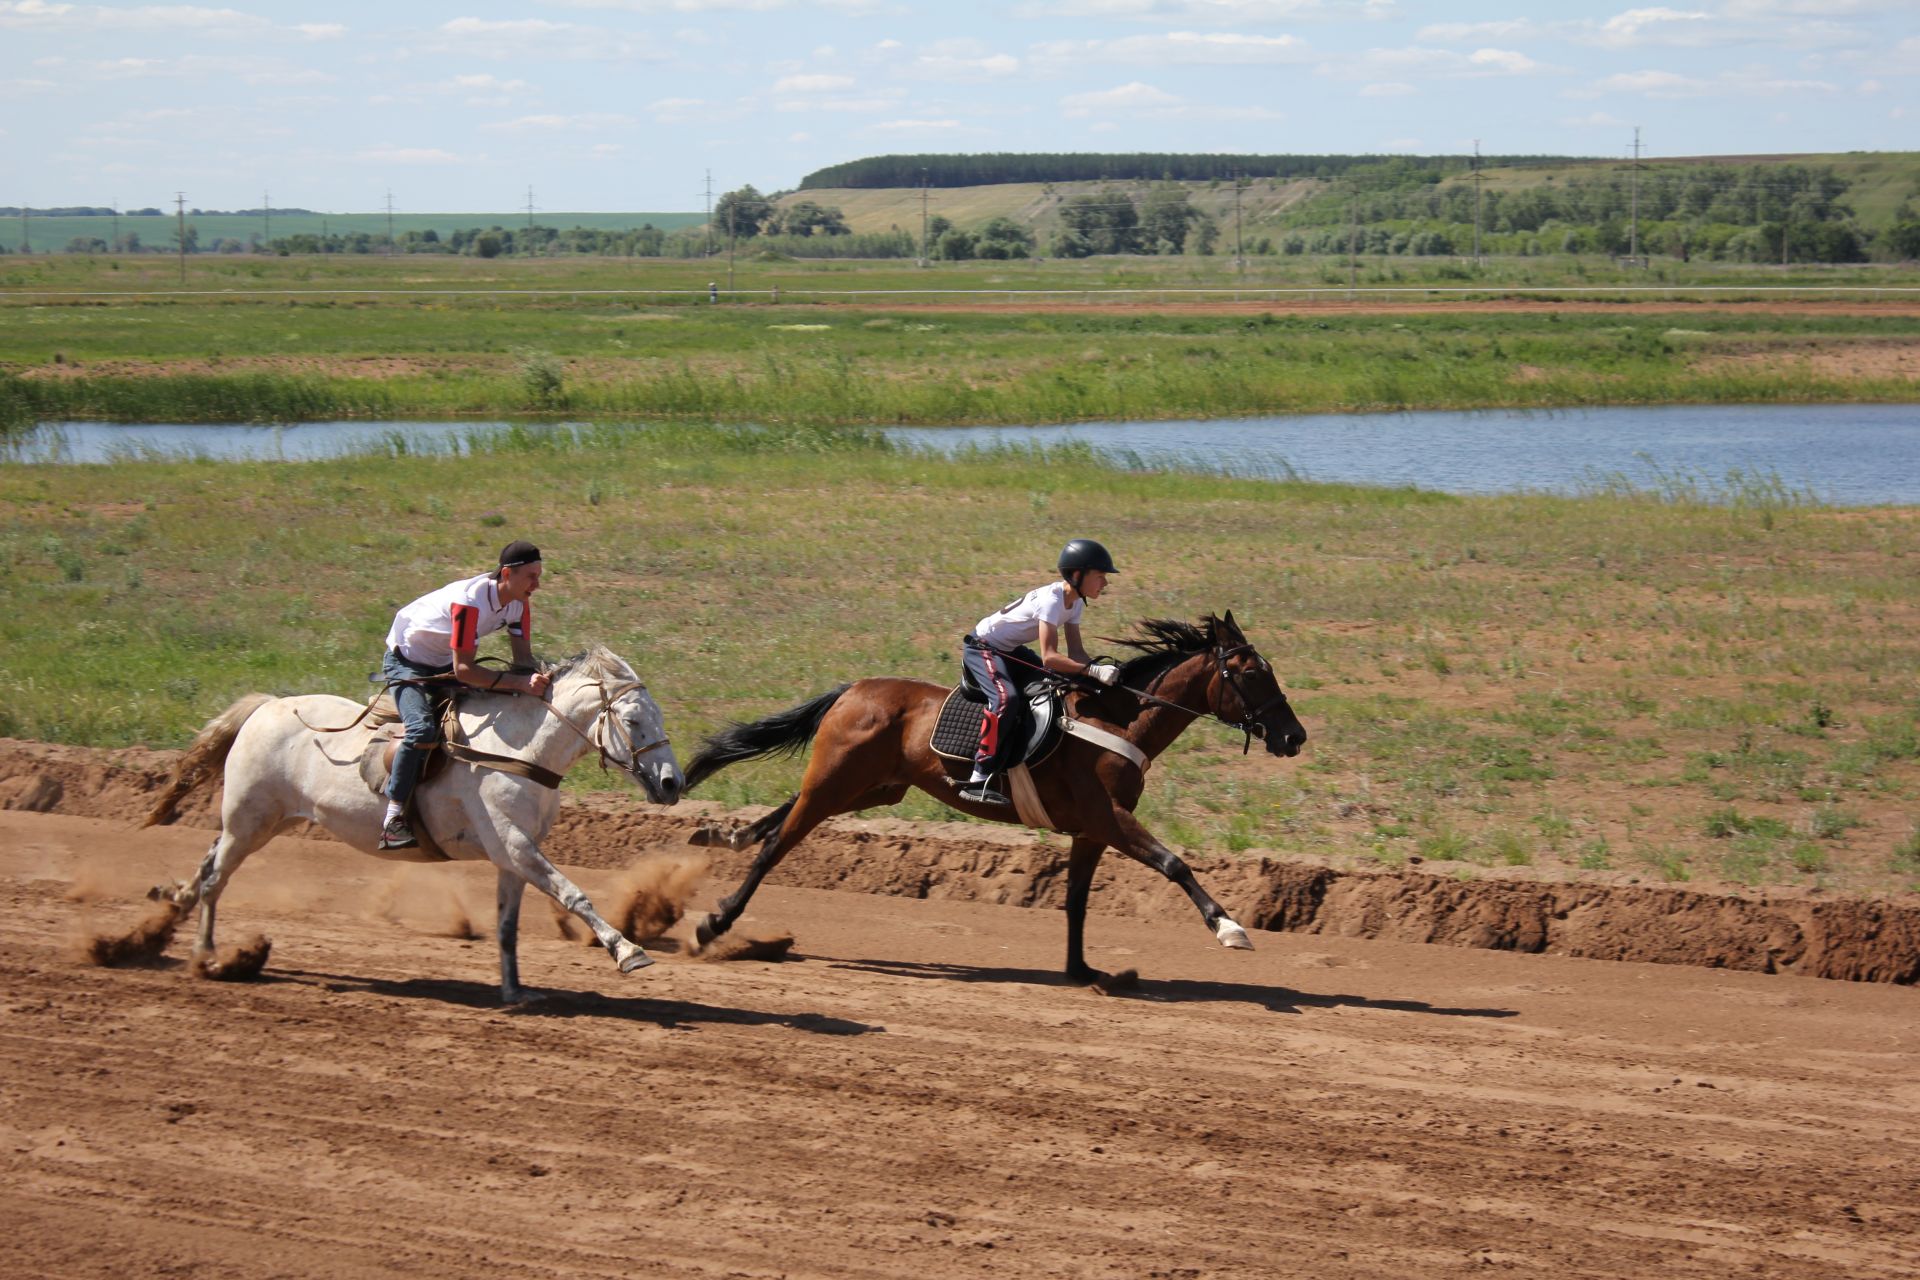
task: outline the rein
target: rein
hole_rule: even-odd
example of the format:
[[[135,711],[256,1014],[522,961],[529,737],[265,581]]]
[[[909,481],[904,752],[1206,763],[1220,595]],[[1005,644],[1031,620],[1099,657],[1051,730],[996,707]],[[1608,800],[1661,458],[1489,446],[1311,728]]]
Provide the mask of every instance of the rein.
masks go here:
[[[1250,752],[1251,741],[1258,735],[1264,742],[1264,729],[1257,718],[1276,705],[1288,703],[1284,690],[1254,708],[1240,683],[1238,675],[1226,664],[1230,658],[1256,651],[1250,642],[1231,648],[1217,647],[1211,652],[1217,671],[1239,700],[1244,714],[1237,720],[1229,719],[1222,713],[1211,709],[1197,710],[1141,689],[1119,684],[1110,687],[1129,693],[1142,702],[1216,720],[1230,728],[1242,731],[1246,738],[1242,755]],[[1082,683],[1083,677],[1066,675],[1006,653],[1001,653],[1007,661],[1037,670],[1065,687],[1096,693],[1110,686],[1087,690]],[[1168,672],[1162,671],[1153,682],[1156,686]]]

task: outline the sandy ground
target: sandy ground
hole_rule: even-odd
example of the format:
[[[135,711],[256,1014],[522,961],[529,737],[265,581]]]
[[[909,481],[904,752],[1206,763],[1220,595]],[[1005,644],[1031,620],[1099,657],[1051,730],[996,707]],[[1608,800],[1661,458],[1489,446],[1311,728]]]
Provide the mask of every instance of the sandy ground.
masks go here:
[[[72,956],[80,931],[127,924],[145,909],[138,891],[197,862],[206,831],[0,811],[0,950],[11,978],[0,1002],[0,1209],[8,1275],[433,1276],[1432,1276],[1499,1270],[1584,1276],[1892,1277],[1920,1273],[1920,992],[1910,987],[1267,933],[1252,954],[1222,951],[1198,924],[1095,916],[1089,958],[1143,971],[1138,994],[1111,998],[1058,983],[1062,926],[1053,911],[769,886],[740,927],[798,938],[790,963],[701,964],[664,947],[655,967],[622,978],[602,953],[564,940],[530,901],[520,950],[527,980],[561,993],[523,1012],[497,1008],[492,941],[444,936],[491,917],[488,869],[393,867],[316,840],[279,840],[244,867],[222,909],[223,941],[265,930],[276,944],[265,978],[245,986],[193,980],[180,958],[148,969],[93,969]],[[590,892],[604,892],[613,871],[580,870]]]

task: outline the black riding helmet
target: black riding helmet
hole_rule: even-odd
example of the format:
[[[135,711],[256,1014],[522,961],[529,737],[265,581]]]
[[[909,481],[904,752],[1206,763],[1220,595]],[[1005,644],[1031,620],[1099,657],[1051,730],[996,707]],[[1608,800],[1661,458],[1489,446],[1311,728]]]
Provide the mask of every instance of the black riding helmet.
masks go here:
[[[1110,575],[1118,572],[1107,549],[1100,543],[1091,539],[1075,538],[1066,543],[1059,557],[1058,568],[1062,575],[1077,593],[1084,572],[1096,569]]]

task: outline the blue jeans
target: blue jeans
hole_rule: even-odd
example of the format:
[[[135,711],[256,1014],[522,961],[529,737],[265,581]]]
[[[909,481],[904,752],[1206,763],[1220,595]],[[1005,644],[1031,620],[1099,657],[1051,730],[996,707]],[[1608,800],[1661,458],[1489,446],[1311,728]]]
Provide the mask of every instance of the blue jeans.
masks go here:
[[[453,681],[440,686],[396,685],[390,690],[405,728],[403,740],[396,752],[387,790],[389,800],[404,807],[416,786],[430,750],[440,742],[439,713],[451,691]],[[450,673],[452,666],[435,667],[414,663],[396,650],[389,650],[383,659],[382,676],[389,680],[413,680]]]

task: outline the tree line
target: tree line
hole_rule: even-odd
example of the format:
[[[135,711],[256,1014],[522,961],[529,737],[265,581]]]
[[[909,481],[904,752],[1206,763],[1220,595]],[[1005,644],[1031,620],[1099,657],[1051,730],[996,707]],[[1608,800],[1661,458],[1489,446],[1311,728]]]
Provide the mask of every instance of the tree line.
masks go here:
[[[826,167],[804,176],[797,189],[858,188],[960,187],[998,184],[1125,181],[1224,181],[1240,177],[1337,179],[1352,170],[1380,165],[1382,157],[1361,155],[1247,155],[1194,153],[988,153],[984,154],[908,154],[871,157]],[[1488,156],[1480,163],[1514,166],[1578,163],[1577,158],[1545,156]],[[1439,175],[1465,170],[1474,162],[1469,156],[1422,157],[1418,162]]]

